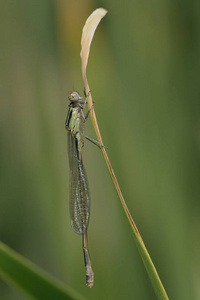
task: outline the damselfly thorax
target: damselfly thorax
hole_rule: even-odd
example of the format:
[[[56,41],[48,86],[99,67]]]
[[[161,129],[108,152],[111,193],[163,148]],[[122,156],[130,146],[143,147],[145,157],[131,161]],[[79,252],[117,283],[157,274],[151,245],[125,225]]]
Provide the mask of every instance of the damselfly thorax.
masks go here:
[[[76,140],[77,148],[78,151],[82,151],[81,150],[84,145],[83,137],[84,131],[84,126],[85,118],[83,113],[83,109],[85,105],[85,101],[83,101],[83,98],[75,91],[70,94],[69,99],[70,101],[69,108],[65,125],[66,128]]]

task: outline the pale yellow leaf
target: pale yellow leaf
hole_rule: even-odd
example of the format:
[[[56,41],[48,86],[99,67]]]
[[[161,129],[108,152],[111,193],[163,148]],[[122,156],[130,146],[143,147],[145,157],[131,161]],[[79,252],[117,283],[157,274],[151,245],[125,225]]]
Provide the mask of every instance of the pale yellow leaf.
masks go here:
[[[98,25],[102,18],[106,15],[107,11],[106,10],[102,8],[98,8],[89,16],[83,28],[81,42],[81,54],[80,52],[82,67],[82,73],[85,89],[86,94],[90,93],[89,92],[89,87],[87,81],[86,75],[86,71],[91,42],[93,38],[95,31]]]

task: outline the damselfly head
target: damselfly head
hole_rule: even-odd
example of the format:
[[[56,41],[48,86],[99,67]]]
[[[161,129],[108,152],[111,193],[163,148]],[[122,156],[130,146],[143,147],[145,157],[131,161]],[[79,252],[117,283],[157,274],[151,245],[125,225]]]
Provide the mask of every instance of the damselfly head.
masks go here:
[[[74,91],[68,96],[70,102],[83,102],[81,100],[84,98],[80,96],[78,92]]]

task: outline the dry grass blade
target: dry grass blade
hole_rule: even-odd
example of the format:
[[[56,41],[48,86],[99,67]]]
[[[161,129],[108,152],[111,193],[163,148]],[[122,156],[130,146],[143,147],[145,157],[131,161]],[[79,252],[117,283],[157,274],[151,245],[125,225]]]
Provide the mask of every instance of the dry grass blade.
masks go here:
[[[96,29],[98,25],[101,20],[107,13],[107,12],[105,9],[101,8],[97,9],[89,16],[89,17],[86,21],[86,22],[83,28],[81,42],[81,53],[80,53],[82,65],[82,74],[85,86],[85,88],[89,88],[88,84],[89,83],[85,82],[86,76],[86,71],[89,54],[90,50],[90,46]],[[90,91],[89,90],[85,92],[87,93]]]
[[[92,97],[90,91],[89,85],[87,80],[86,71],[91,42],[93,38],[96,29],[98,25],[101,20],[107,13],[106,9],[100,8],[98,9],[97,9],[90,15],[86,21],[85,25],[83,28],[81,42],[81,54],[80,52],[82,67],[82,76],[83,78],[86,95],[88,95],[88,108],[91,109],[90,112],[91,117],[94,128],[98,139],[101,145],[103,143],[98,126],[95,113],[92,104]]]
[[[121,202],[131,226],[133,231],[138,249],[141,256],[150,279],[158,299],[168,299],[168,297],[149,254],[145,246],[141,236],[134,222],[124,199],[117,180],[109,160],[108,156],[106,152],[105,147],[101,146],[102,151],[107,165],[115,186]],[[93,125],[99,142],[102,146],[103,143],[99,129],[94,109],[92,105],[92,97],[90,91],[89,85],[87,80],[86,71],[87,65],[90,49],[91,42],[93,38],[96,29],[98,25],[102,18],[106,15],[107,11],[103,8],[99,8],[94,11],[88,18],[83,29],[81,43],[81,54],[80,52],[82,67],[82,74],[86,95],[88,95],[88,108],[90,109],[90,113]]]

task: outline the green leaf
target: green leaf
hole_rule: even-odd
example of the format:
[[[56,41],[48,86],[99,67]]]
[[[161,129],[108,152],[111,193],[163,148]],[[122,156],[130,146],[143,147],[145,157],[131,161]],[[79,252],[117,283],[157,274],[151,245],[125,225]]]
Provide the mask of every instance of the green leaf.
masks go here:
[[[67,286],[52,277],[35,265],[17,253],[1,242],[0,243],[0,276],[11,285],[16,287],[34,299],[63,300],[71,299],[84,300],[84,298]]]

